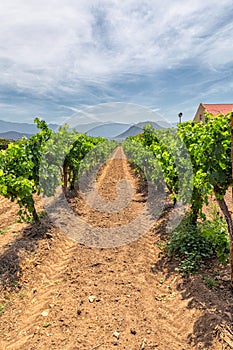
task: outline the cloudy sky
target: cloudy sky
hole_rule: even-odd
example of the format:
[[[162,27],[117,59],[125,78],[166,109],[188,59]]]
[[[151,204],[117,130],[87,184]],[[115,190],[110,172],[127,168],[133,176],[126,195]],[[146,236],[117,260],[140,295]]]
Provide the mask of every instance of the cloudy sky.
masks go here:
[[[183,111],[184,121],[192,118],[200,102],[213,103],[233,103],[233,56],[232,52],[233,40],[233,6],[231,0],[175,0],[137,0],[63,0],[59,1],[51,0],[11,0],[0,2],[0,119],[8,121],[21,121],[32,122],[36,115],[49,122],[64,123],[70,116],[82,114],[97,105],[120,103],[136,104],[153,110],[169,122],[176,122],[178,113]],[[119,121],[133,121],[132,116],[110,113],[107,119]],[[91,114],[93,121],[107,116]]]

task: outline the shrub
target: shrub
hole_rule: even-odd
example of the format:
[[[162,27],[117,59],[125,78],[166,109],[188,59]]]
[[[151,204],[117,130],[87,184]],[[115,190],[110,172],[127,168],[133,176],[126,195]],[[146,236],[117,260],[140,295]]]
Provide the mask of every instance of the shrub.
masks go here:
[[[229,244],[227,236],[227,228],[223,220],[220,216],[216,216],[211,220],[206,220],[203,222],[199,222],[196,226],[191,223],[191,219],[188,214],[182,222],[171,235],[166,244],[166,251],[168,256],[176,258],[179,262],[179,269],[182,273],[193,272],[191,273],[197,272],[198,269],[205,264],[210,257],[214,255],[218,257],[219,261],[223,264],[227,263],[229,256]]]

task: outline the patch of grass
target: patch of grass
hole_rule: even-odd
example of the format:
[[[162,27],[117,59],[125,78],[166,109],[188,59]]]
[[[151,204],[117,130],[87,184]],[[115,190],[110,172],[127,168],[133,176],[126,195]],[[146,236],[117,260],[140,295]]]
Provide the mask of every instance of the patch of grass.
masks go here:
[[[21,299],[25,299],[24,298],[26,295],[26,293],[23,293],[23,292],[19,294],[19,298]]]
[[[45,322],[43,325],[44,328],[46,328],[51,324],[49,322]]]
[[[199,223],[199,228],[202,235],[204,237],[214,245],[215,252],[217,257],[221,264],[225,265],[229,262],[230,248],[229,239],[227,226],[226,222],[223,218],[219,213],[217,206],[212,206],[212,211],[210,212],[211,216],[211,220],[205,220],[201,223]]]
[[[213,256],[217,257],[220,263],[224,265],[228,264],[230,249],[229,240],[227,232],[227,225],[216,209],[211,212],[212,218],[211,220],[203,220],[202,222],[198,222],[196,226],[192,224],[192,223],[188,214],[178,227],[174,231],[169,238],[165,247],[165,251],[169,257],[173,257],[179,261],[179,270],[183,273],[189,272],[193,273],[197,272],[200,267],[205,265],[209,258]]]
[[[19,285],[20,284],[16,281],[15,280],[12,284],[13,287],[17,288]]]
[[[171,235],[166,245],[167,256],[176,258],[179,262],[179,270],[183,273],[191,272],[193,273],[197,272],[200,267],[203,266],[205,260],[214,254],[214,248],[213,244],[200,234],[200,232],[196,226],[192,225],[188,216],[187,216]]]
[[[2,305],[0,305],[0,311],[1,313],[4,309],[4,306]]]
[[[5,227],[1,229],[0,230],[0,235],[2,235],[6,233],[9,229],[9,227]]]
[[[6,298],[4,299],[11,300],[13,296],[10,292],[10,294],[8,294],[4,297]]]
[[[203,276],[203,279],[206,285],[209,289],[211,289],[215,287],[216,287],[217,283],[217,282],[214,277],[210,276]]]
[[[46,217],[47,214],[45,210],[43,210],[38,213],[39,218],[43,218]]]
[[[34,220],[33,216],[25,211],[21,210],[19,210],[18,213],[19,218],[14,222],[20,223],[24,223],[23,222],[29,223],[29,224],[34,222]],[[43,218],[47,215],[45,210],[41,210],[43,211],[38,212],[38,215],[39,219]]]

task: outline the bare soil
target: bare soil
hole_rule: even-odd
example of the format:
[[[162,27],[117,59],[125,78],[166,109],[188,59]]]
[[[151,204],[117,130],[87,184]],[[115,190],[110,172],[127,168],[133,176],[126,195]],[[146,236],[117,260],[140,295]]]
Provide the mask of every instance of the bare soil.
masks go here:
[[[183,277],[177,272],[177,265],[162,255],[158,245],[166,239],[165,227],[169,217],[171,207],[168,202],[163,215],[145,235],[125,246],[105,249],[84,246],[69,239],[54,227],[47,216],[43,218],[40,228],[32,223],[16,223],[18,207],[1,196],[0,201],[0,306],[0,335],[0,350],[31,350],[48,349],[71,350],[108,350],[112,349],[143,350],[172,350],[207,349],[216,350],[233,348],[232,326],[233,318],[233,296],[229,288],[229,266],[221,267],[214,260],[209,269],[203,270],[198,275]],[[102,169],[97,181],[97,186],[102,197],[108,200],[116,199],[116,182],[126,177],[132,184],[134,191],[131,204],[118,213],[102,213],[94,210],[85,204],[79,193],[71,193],[69,199],[71,207],[83,219],[95,226],[108,227],[125,224],[137,216],[145,206],[146,193],[139,177],[135,175],[126,160],[121,158],[110,160]],[[215,288],[209,289],[203,277],[215,277],[217,282]],[[42,206],[39,198],[36,206]]]

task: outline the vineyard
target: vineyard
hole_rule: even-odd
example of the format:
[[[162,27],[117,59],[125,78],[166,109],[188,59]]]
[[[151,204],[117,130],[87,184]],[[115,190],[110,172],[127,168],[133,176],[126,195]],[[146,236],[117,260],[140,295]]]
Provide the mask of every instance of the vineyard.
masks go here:
[[[214,118],[210,115],[206,115],[206,123],[185,122],[179,125],[177,130],[160,131],[154,130],[150,126],[145,128],[144,133],[127,141],[125,147],[131,161],[144,171],[151,181],[155,180],[157,187],[165,186],[173,199],[175,208],[177,203],[190,204],[190,209],[184,221],[185,227],[181,227],[181,231],[186,231],[184,236],[179,237],[179,228],[171,238],[169,244],[169,255],[187,255],[187,260],[191,257],[190,266],[185,267],[190,269],[198,267],[198,260],[202,260],[202,253],[199,247],[204,244],[203,256],[214,253],[219,257],[221,263],[227,263],[230,250],[231,272],[231,285],[233,289],[233,224],[231,214],[224,197],[228,189],[232,184],[231,145],[231,113],[225,116],[221,115]],[[202,209],[204,204],[208,204],[208,197],[214,194],[227,225],[229,236],[228,241],[222,228],[222,219],[216,220],[216,227],[205,227],[204,232],[202,227],[208,225]],[[191,229],[191,236],[197,236],[196,249],[198,250],[196,258],[188,233]],[[180,239],[181,247],[176,241]],[[187,247],[190,243],[190,253]],[[198,221],[203,220],[203,225]],[[185,243],[181,241],[188,239]]]
[[[117,349],[147,350],[158,349],[233,349],[232,305],[233,301],[233,239],[232,204],[229,200],[229,192],[232,184],[231,145],[231,114],[214,117],[206,114],[206,123],[185,122],[179,124],[177,129],[155,130],[149,125],[144,128],[143,134],[128,138],[121,144],[100,137],[96,138],[78,133],[65,125],[56,132],[52,132],[43,120],[35,119],[39,132],[30,138],[8,143],[4,139],[0,152],[0,245],[0,309],[1,349]],[[120,235],[117,230],[124,226],[125,241],[119,236],[115,242],[128,242],[128,244],[98,245],[101,239],[95,238],[96,245],[86,245],[79,241],[71,240],[56,226],[44,209],[42,197],[53,198],[59,189],[74,213],[95,229],[95,235],[102,234],[108,229]],[[86,202],[81,192],[83,186],[87,190],[92,202]],[[113,210],[97,211],[98,205],[106,205]],[[97,189],[98,199],[92,191],[93,182]],[[62,209],[56,208],[57,217],[62,215]],[[124,182],[125,178],[131,186],[130,190]],[[132,195],[128,203],[127,194]],[[61,228],[65,220],[61,218]]]

